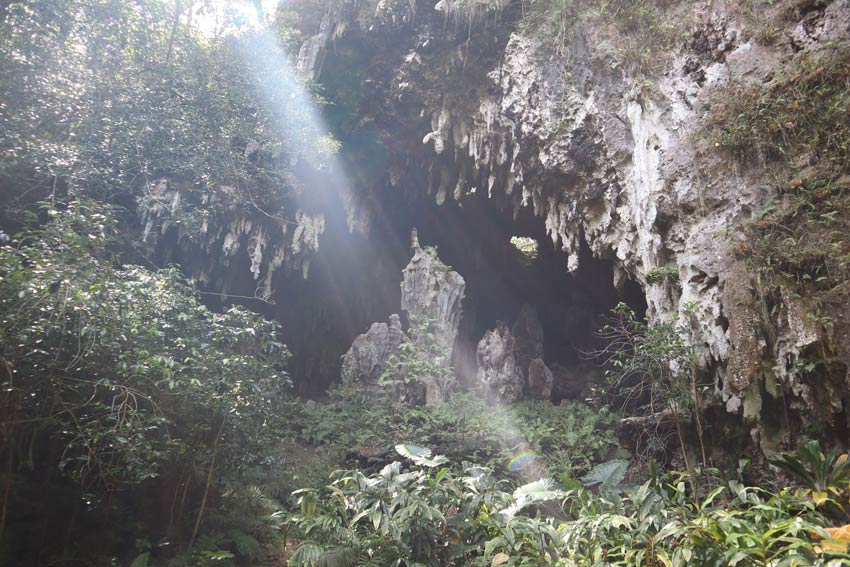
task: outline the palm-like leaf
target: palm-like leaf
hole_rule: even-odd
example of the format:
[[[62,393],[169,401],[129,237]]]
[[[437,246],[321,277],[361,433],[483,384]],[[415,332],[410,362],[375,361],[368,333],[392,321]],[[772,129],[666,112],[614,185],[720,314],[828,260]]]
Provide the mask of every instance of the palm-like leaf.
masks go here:
[[[600,492],[608,492],[614,489],[624,480],[628,466],[629,461],[622,459],[615,459],[596,466],[584,477],[583,482],[585,486],[592,486],[599,485]]]
[[[545,478],[521,486],[516,489],[513,494],[514,503],[500,512],[508,516],[513,516],[527,506],[535,503],[559,499],[566,496],[565,492],[557,488],[555,482],[551,479]]]
[[[400,444],[395,446],[396,452],[412,461],[417,465],[432,468],[440,466],[448,462],[448,459],[444,456],[439,455],[431,457],[432,453],[430,449],[408,444]]]

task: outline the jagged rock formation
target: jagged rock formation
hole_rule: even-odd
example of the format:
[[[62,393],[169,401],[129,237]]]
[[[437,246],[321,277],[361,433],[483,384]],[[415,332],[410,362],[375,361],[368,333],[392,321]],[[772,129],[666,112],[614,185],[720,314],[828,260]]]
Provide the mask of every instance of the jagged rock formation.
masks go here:
[[[411,337],[424,357],[428,357],[428,362],[447,371],[451,365],[452,355],[460,324],[465,287],[464,279],[456,272],[449,269],[439,258],[435,248],[420,246],[414,229],[412,237],[413,257],[403,272],[401,308],[409,315]],[[446,385],[437,375],[426,378],[425,390],[426,405],[440,405],[447,396]]]
[[[411,334],[415,342],[423,346],[426,340],[430,342],[429,348],[435,348],[437,352],[436,364],[446,368],[450,365],[451,356],[461,319],[465,285],[464,279],[456,272],[451,270],[439,259],[436,249],[429,247],[421,248],[414,232],[412,245],[413,257],[403,273],[401,308],[406,312],[411,323]]]
[[[151,188],[137,199],[143,228],[141,237],[142,243],[152,249],[173,230],[176,234],[176,248],[181,249],[186,257],[184,266],[198,282],[228,294],[234,274],[228,268],[240,252],[248,257],[250,275],[256,283],[255,296],[266,301],[272,298],[272,279],[280,268],[301,272],[306,279],[309,272],[311,261],[319,246],[319,239],[325,230],[325,216],[321,213],[307,213],[301,210],[295,212],[292,220],[257,214],[245,210],[237,190],[233,187],[219,186],[212,190],[201,207],[196,203],[187,203],[183,195],[192,193],[181,189],[179,185],[166,179],[161,179],[151,184]],[[217,213],[205,216],[198,223],[199,209],[206,208]]]
[[[535,399],[548,400],[551,398],[554,379],[553,373],[544,362],[542,358],[535,358],[530,363],[527,370],[527,386],[528,396]]]
[[[415,366],[434,370],[416,378],[424,383],[424,393],[422,397],[427,405],[439,405],[445,400],[448,392],[452,355],[461,318],[465,284],[463,278],[440,260],[434,248],[420,246],[414,229],[412,241],[413,257],[403,272],[401,307],[406,313],[410,322],[408,333],[415,350],[404,355],[414,357],[413,361],[402,361],[406,367]],[[387,369],[391,356],[397,355],[403,338],[403,333],[398,315],[391,315],[389,327],[386,323],[374,323],[366,334],[358,336],[347,353],[343,356],[342,371],[343,382],[348,384],[359,383],[374,385]],[[419,399],[416,394],[406,393],[406,399]],[[397,377],[407,383],[408,377]]]
[[[630,277],[642,283],[651,318],[664,321],[687,309],[703,323],[698,341],[711,390],[706,401],[728,412],[727,419],[750,434],[746,438],[767,453],[778,443],[767,430],[775,404],[792,400],[788,406],[805,423],[828,407],[821,425],[839,431],[849,423],[847,362],[835,361],[820,378],[806,373],[798,361],[849,336],[841,317],[835,328],[811,323],[814,307],[780,291],[770,290],[773,311],[765,316],[763,295],[726,242],[738,238],[734,229],[765,205],[770,195],[759,168],[736,169],[700,135],[715,95],[728,81],[763,82],[786,60],[831,41],[846,43],[850,33],[850,0],[777,4],[792,16],[780,21],[774,40],[761,40],[746,12],[708,1],[670,3],[663,16],[688,38],[650,56],[656,67],[647,73],[623,64],[624,49],[616,44],[609,27],[597,27],[589,20],[571,31],[561,49],[533,30],[513,27],[497,13],[514,5],[491,4],[491,17],[466,18],[456,14],[454,32],[433,3],[397,4],[401,17],[384,17],[388,3],[333,14],[347,27],[342,35],[367,53],[377,45],[371,70],[386,87],[369,93],[368,115],[393,134],[398,151],[388,159],[387,185],[420,187],[406,177],[428,171],[427,188],[437,205],[461,200],[476,188],[518,212],[530,207],[567,258],[566,269],[576,270],[583,240],[595,255],[613,260],[617,285]],[[517,396],[516,375],[523,372],[507,344],[517,339],[502,327],[488,334],[482,352],[487,380],[508,399]],[[443,1],[439,10],[463,9]],[[380,43],[390,32],[396,43]]]
[[[375,387],[385,370],[390,357],[397,354],[403,338],[403,333],[400,318],[396,313],[389,317],[389,323],[373,323],[367,332],[356,337],[351,347],[342,358],[341,376],[344,384],[350,386],[357,384],[361,384],[371,389]]]
[[[554,382],[554,375],[543,360],[543,330],[533,307],[527,304],[522,306],[513,326],[509,329],[506,324],[500,322],[495,329],[487,332],[479,343],[476,354],[478,366],[478,381],[489,400],[502,403],[509,403],[524,398],[550,400]]]
[[[478,366],[478,380],[488,400],[492,402],[503,403],[510,403],[520,400],[523,394],[524,378],[517,361],[515,340],[509,328],[504,323],[500,323],[496,328],[487,332],[479,343],[476,354]]]

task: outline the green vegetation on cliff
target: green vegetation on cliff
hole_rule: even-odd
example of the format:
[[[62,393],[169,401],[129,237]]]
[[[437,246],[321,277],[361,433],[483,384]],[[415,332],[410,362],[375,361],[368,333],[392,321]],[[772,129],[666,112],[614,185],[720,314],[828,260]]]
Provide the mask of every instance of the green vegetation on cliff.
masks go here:
[[[775,197],[747,227],[748,242],[740,244],[738,252],[747,257],[754,268],[790,284],[801,291],[827,296],[846,292],[845,285],[850,277],[850,93],[850,51],[842,47],[828,46],[804,56],[781,71],[771,83],[745,86],[733,86],[713,112],[710,120],[719,131],[718,143],[743,163],[765,163]]]

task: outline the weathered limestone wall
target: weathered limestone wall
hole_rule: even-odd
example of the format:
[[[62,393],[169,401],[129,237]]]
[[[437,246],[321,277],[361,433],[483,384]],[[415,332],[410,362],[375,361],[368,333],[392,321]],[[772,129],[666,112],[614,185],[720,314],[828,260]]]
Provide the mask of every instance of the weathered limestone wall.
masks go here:
[[[701,321],[700,345],[712,387],[707,403],[717,405],[767,453],[775,446],[762,426],[762,412],[771,411],[763,396],[791,395],[795,412],[824,412],[818,400],[831,399],[826,420],[847,418],[848,377],[828,381],[829,395],[816,394],[793,362],[831,336],[809,322],[810,307],[787,295],[780,298],[780,316],[765,320],[750,276],[730,250],[729,241],[739,237],[735,227],[765,205],[770,196],[757,168],[742,170],[729,163],[700,135],[717,89],[729,81],[766,81],[781,63],[830,41],[847,42],[850,37],[850,0],[796,2],[797,20],[786,22],[774,42],[759,42],[753,29],[764,14],[750,20],[738,2],[671,3],[669,18],[684,38],[668,53],[658,53],[659,70],[643,78],[625,71],[609,29],[577,28],[563,49],[554,50],[550,39],[519,31],[508,20],[512,4],[493,4],[491,14],[467,20],[456,13],[446,20],[447,6],[384,2],[336,11],[318,32],[317,41],[332,28],[366,50],[382,45],[369,71],[380,78],[380,102],[370,105],[370,118],[395,134],[401,149],[387,172],[387,186],[418,187],[405,176],[422,174],[410,164],[414,154],[428,174],[427,188],[437,205],[481,190],[517,211],[529,206],[544,224],[554,244],[566,252],[569,271],[578,267],[580,243],[585,240],[596,255],[614,260],[616,283],[629,276],[642,283],[652,319],[667,320],[686,309]],[[316,46],[308,42],[301,52],[317,79]],[[379,38],[402,29],[408,39],[387,47]]]

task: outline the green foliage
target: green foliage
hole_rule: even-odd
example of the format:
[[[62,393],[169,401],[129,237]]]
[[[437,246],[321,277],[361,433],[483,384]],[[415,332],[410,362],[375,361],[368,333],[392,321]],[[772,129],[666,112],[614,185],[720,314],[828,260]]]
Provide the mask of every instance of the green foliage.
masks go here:
[[[577,476],[588,472],[594,463],[615,456],[620,451],[614,429],[616,416],[604,409],[598,410],[579,402],[564,401],[558,407],[542,401],[526,401],[508,407],[490,406],[474,393],[457,393],[439,408],[404,406],[385,399],[373,399],[349,390],[336,390],[328,401],[306,407],[302,404],[291,409],[292,428],[300,429],[302,443],[320,447],[330,466],[342,464],[351,453],[366,449],[384,453],[399,440],[421,447],[431,447],[457,461],[472,459],[502,471],[511,458],[525,451],[534,451],[541,463],[554,474]]]
[[[46,561],[88,564],[130,563],[137,557],[153,566],[174,555],[175,564],[221,565],[262,559],[279,533],[279,505],[280,485],[264,474],[279,464],[274,434],[286,385],[286,349],[276,340],[277,326],[240,307],[214,313],[197,299],[194,287],[174,267],[155,271],[119,263],[118,251],[135,245],[139,218],[116,215],[103,202],[149,212],[147,231],[176,225],[182,238],[197,239],[243,213],[273,226],[270,234],[282,233],[291,199],[303,189],[294,168],[312,174],[325,167],[337,144],[317,131],[305,102],[288,96],[269,101],[270,85],[298,86],[283,66],[257,63],[258,46],[271,42],[262,30],[234,26],[227,34],[202,35],[196,19],[203,10],[228,8],[231,3],[169,0],[14,0],[0,5],[0,201],[17,207],[3,216],[4,231],[26,229],[10,245],[0,248],[0,460],[2,471],[0,551],[27,563],[30,551]],[[25,209],[46,198],[52,205],[36,215]],[[135,538],[139,543],[138,554],[126,556]]]
[[[847,491],[850,487],[850,460],[846,453],[839,455],[838,450],[834,448],[827,454],[823,454],[817,441],[812,440],[802,444],[799,448],[800,458],[786,453],[772,459],[770,463],[789,475],[795,480],[803,485],[816,504],[821,505],[832,499],[832,502],[843,508],[843,503],[840,499],[846,500]]]
[[[135,198],[166,215],[176,208],[157,193],[157,183],[165,178],[180,190],[182,203],[191,204],[189,214],[177,209],[171,222],[179,224],[189,238],[200,235],[207,221],[247,206],[270,216],[285,216],[288,199],[301,188],[292,167],[296,162],[321,168],[337,147],[302,116],[307,110],[290,97],[278,97],[274,105],[268,104],[263,89],[271,85],[291,83],[280,66],[257,66],[245,52],[261,49],[262,32],[248,29],[214,38],[203,37],[188,21],[187,3],[171,0],[124,1],[120,0],[42,0],[6,2],[2,9],[4,31],[0,43],[0,178],[21,190],[2,197],[14,199],[33,194],[41,198],[69,191],[111,201]]]
[[[289,560],[292,565],[305,566],[357,564],[390,565],[401,559],[408,565],[450,565],[469,557],[469,551],[483,545],[486,531],[468,529],[485,521],[486,509],[500,509],[505,507],[508,495],[497,490],[499,483],[487,470],[469,466],[460,478],[449,468],[415,468],[405,471],[399,462],[393,462],[371,476],[355,471],[335,473],[331,485],[319,490],[301,491],[296,494],[302,512],[293,519],[309,541]],[[329,561],[329,555],[341,558],[336,562]]]
[[[449,461],[444,456],[440,455],[432,457],[432,452],[430,449],[412,445],[404,444],[399,444],[395,446],[395,451],[400,455],[412,461],[415,465],[432,468],[440,466]]]
[[[507,418],[492,424],[496,431],[506,431],[512,425],[528,447],[537,453],[552,474],[577,477],[590,470],[594,464],[622,453],[614,429],[618,416],[604,408],[596,408],[577,401],[564,400],[557,406],[541,401],[525,401],[507,408]],[[523,444],[508,447],[511,453],[502,452],[503,458],[511,458]]]
[[[587,2],[580,0],[525,0],[523,18],[520,24],[524,32],[552,38],[556,49],[563,51],[577,30],[586,30],[590,27],[596,28],[598,33],[607,37],[607,29],[612,26],[616,31],[615,46],[620,63],[631,73],[638,76],[652,74],[665,62],[678,37],[677,28],[667,11],[676,3],[670,0],[606,0],[598,2]]]
[[[703,500],[693,500],[686,493],[687,474],[669,473],[620,492],[595,494],[572,483],[564,491],[545,479],[515,488],[497,478],[488,470],[473,466],[436,468],[404,468],[396,461],[370,477],[355,471],[336,473],[328,487],[296,493],[301,511],[292,519],[306,540],[293,557],[291,565],[309,567],[321,565],[486,565],[586,567],[608,565],[624,567],[710,565],[732,565],[755,567],[787,565],[836,566],[850,564],[850,553],[819,547],[817,540],[828,536],[825,520],[810,503],[787,490],[775,495],[734,482],[714,488]]]
[[[173,268],[153,272],[139,267],[119,265],[113,252],[116,222],[110,210],[91,202],[72,202],[65,208],[48,208],[49,223],[21,233],[11,245],[0,247],[0,346],[4,443],[0,448],[4,470],[56,470],[78,485],[66,490],[92,509],[105,511],[118,495],[130,496],[146,487],[192,484],[225,500],[227,481],[237,483],[249,469],[270,464],[267,447],[271,439],[268,425],[278,412],[276,401],[289,386],[284,369],[289,354],[276,338],[276,324],[236,306],[218,314],[198,302],[193,289]],[[188,502],[179,489],[167,497],[193,520],[204,512],[183,507],[197,505],[197,490]],[[34,504],[7,492],[4,506],[25,508]],[[28,477],[15,475],[15,481],[26,488]]]
[[[650,460],[656,458],[667,449],[667,433],[662,423],[670,420],[675,426],[686,467],[691,470],[685,450],[684,424],[690,414],[693,419],[700,446],[703,467],[707,466],[702,427],[702,394],[706,386],[700,382],[700,357],[695,345],[699,344],[700,325],[693,305],[688,305],[684,314],[675,316],[671,321],[650,323],[638,319],[632,309],[623,303],[613,310],[609,322],[597,333],[607,344],[596,356],[607,365],[606,376],[608,383],[607,395],[611,403],[617,406],[627,415],[648,418],[654,426],[644,428],[637,443],[638,453]]]
[[[561,499],[565,496],[565,492],[557,488],[556,482],[549,478],[544,478],[525,484],[515,489],[512,495],[512,503],[498,512],[508,516],[514,516],[527,507],[537,503]]]
[[[443,0],[443,10],[447,19],[453,23],[456,27],[463,27],[470,34],[473,25],[488,18],[498,19],[499,12],[504,8],[504,3],[497,0]]]
[[[679,276],[677,266],[665,266],[663,267],[656,267],[649,270],[644,274],[645,279],[648,284],[657,285],[668,282],[677,284]]]
[[[834,556],[819,554],[813,536],[824,533],[825,520],[808,504],[787,491],[774,495],[755,488],[744,487],[733,481],[727,487],[717,486],[703,500],[693,500],[686,496],[686,476],[672,473],[616,495],[597,497],[579,494],[571,510],[575,520],[561,525],[558,530],[564,544],[563,557],[577,565],[716,565],[744,565],[748,566],[845,564],[850,557],[845,554]]]
[[[617,459],[596,465],[582,480],[584,486],[598,486],[600,492],[605,493],[614,489],[620,485],[625,478],[629,463],[626,459]]]
[[[721,104],[713,105],[710,117],[711,129],[720,147],[743,164],[764,162],[776,195],[769,205],[744,226],[744,239],[735,246],[735,252],[768,278],[829,303],[842,301],[844,284],[850,276],[850,213],[850,62],[850,52],[847,48],[829,45],[803,55],[780,71],[772,81],[766,84],[734,85],[724,92]]]
[[[585,16],[588,8],[583,9],[583,3],[576,0],[529,0],[524,6],[524,16],[521,24],[525,31],[540,35],[553,37],[557,45],[563,45],[571,38],[575,27],[580,21],[580,17]]]
[[[671,405],[690,406],[690,373],[696,362],[696,354],[689,338],[689,327],[677,319],[664,323],[648,323],[637,318],[633,310],[625,304],[620,304],[613,310],[611,319],[600,330],[599,335],[606,340],[608,346],[599,355],[609,366],[606,375],[609,385],[609,393],[617,403],[621,403],[622,411],[630,415],[651,415],[667,410]]]

